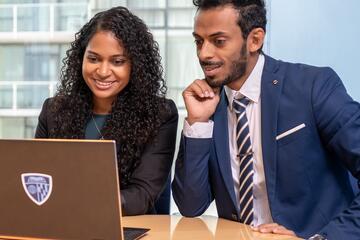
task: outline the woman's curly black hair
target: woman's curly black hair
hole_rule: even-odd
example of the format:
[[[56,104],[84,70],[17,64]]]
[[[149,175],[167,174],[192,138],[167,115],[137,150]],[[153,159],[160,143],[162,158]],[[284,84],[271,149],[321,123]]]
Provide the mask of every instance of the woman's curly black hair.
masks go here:
[[[92,93],[82,77],[82,64],[85,50],[90,40],[97,31],[111,31],[124,48],[127,56],[131,62],[130,82],[118,95],[112,105],[112,109],[102,130],[102,135],[107,139],[116,140],[118,149],[119,172],[122,186],[126,186],[133,170],[138,165],[142,151],[146,143],[152,140],[157,133],[161,122],[162,116],[169,111],[165,103],[166,86],[163,77],[163,70],[158,45],[144,22],[124,7],[115,7],[97,14],[76,33],[75,38],[66,54],[60,76],[61,82],[55,95],[51,109],[55,114],[55,128],[50,129],[50,138],[84,138],[85,125],[91,117],[93,105]]]

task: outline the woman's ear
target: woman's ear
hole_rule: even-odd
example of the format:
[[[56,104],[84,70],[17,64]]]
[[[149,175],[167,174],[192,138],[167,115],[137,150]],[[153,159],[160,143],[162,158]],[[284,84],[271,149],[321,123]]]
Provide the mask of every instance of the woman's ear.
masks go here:
[[[263,29],[261,28],[254,28],[249,34],[247,40],[247,48],[250,53],[254,53],[259,51],[263,45],[264,43],[265,33]]]

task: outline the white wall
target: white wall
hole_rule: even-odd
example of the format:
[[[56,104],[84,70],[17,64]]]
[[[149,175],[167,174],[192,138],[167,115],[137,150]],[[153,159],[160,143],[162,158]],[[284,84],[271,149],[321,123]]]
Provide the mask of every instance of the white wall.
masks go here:
[[[267,2],[271,10],[269,41],[269,54],[275,58],[279,58],[285,61],[300,62],[320,66],[330,66],[335,70],[343,81],[348,91],[353,98],[360,102],[360,78],[357,70],[360,68],[360,50],[359,46],[360,32],[360,17],[359,13],[360,7],[360,0],[272,0]]]

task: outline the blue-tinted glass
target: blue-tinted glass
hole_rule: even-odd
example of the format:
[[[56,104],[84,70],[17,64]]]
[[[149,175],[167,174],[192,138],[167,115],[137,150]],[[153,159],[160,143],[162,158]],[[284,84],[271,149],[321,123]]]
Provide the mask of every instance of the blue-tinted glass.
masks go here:
[[[12,91],[12,87],[8,85],[0,85],[0,109],[7,109],[12,108]]]
[[[13,11],[11,7],[0,7],[0,32],[11,32],[13,29]]]
[[[50,29],[50,9],[48,5],[33,6],[31,5],[20,5],[17,10],[18,14],[18,31],[49,31]]]
[[[23,108],[21,109],[41,108],[43,102],[48,96],[49,98],[49,86],[47,85],[21,85],[23,86],[18,86],[17,97],[17,106],[19,109]]]
[[[68,3],[68,4],[57,5],[54,7],[55,31],[77,31],[87,22],[88,16],[87,8],[87,4],[75,4],[77,3],[72,4]]]

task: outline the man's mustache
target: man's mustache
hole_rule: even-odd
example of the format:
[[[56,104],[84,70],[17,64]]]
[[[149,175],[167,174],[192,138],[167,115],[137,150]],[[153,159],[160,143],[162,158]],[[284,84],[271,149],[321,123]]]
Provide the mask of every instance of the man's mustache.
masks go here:
[[[207,67],[211,66],[215,67],[219,67],[224,64],[222,63],[224,62],[220,61],[216,62],[214,61],[200,61],[200,65],[203,67]]]

